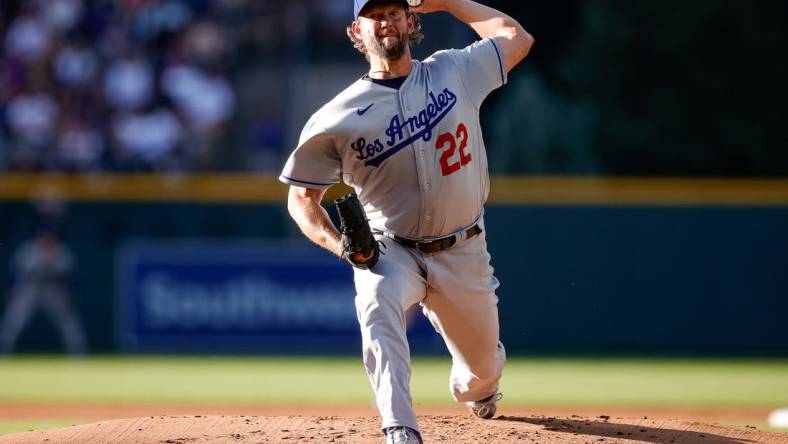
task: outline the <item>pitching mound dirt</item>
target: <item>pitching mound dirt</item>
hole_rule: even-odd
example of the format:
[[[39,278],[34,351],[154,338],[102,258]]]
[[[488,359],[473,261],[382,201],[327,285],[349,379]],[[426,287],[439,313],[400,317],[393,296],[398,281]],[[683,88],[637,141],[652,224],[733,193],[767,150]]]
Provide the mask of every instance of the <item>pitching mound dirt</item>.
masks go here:
[[[19,433],[0,437],[0,443],[164,443],[169,444],[222,443],[382,443],[383,438],[378,429],[378,419],[373,417],[290,416],[286,417],[234,416],[155,416],[131,419],[114,420],[50,430]],[[425,442],[468,443],[661,443],[669,444],[692,443],[725,444],[744,443],[788,443],[788,435],[761,431],[755,429],[670,420],[609,418],[605,416],[595,418],[530,416],[526,417],[499,416],[492,420],[485,421],[463,416],[420,416],[420,422]]]

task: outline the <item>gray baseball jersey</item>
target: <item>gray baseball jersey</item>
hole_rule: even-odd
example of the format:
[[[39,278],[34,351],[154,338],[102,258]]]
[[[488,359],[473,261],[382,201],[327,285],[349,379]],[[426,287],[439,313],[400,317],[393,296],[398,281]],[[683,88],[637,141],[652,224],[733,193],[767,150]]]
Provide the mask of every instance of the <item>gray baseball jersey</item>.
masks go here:
[[[309,188],[328,188],[341,180],[354,188],[364,206],[372,228],[415,239],[445,236],[472,225],[480,216],[489,191],[486,155],[479,118],[479,109],[487,94],[506,83],[506,73],[500,48],[493,38],[487,38],[460,50],[439,51],[423,61],[413,61],[413,70],[398,90],[362,79],[355,82],[314,114],[303,129],[298,145],[289,158],[280,177],[284,183]]]

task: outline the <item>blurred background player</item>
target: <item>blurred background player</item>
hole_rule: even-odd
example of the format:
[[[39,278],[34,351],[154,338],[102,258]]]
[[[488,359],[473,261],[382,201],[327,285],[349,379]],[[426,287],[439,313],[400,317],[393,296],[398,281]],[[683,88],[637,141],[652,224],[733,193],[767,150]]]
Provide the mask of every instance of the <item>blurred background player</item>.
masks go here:
[[[11,259],[11,269],[14,283],[0,325],[0,354],[10,354],[21,332],[33,319],[38,310],[44,311],[61,333],[66,352],[74,356],[81,356],[88,352],[85,335],[80,318],[73,304],[71,287],[75,266],[74,256],[69,247],[63,243],[58,234],[57,221],[44,217],[33,238],[19,246]]]

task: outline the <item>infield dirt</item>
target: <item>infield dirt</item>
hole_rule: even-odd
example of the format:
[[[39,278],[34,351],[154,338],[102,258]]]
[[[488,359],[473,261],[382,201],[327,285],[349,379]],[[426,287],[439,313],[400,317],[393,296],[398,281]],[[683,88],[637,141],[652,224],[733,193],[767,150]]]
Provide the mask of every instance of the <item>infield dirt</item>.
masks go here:
[[[0,436],[0,443],[151,443],[182,444],[215,442],[225,443],[383,443],[378,419],[372,406],[330,406],[150,404],[95,404],[77,403],[28,404],[0,403],[0,418],[11,419],[81,418],[75,426]],[[704,407],[673,407],[527,406],[504,405],[495,420],[484,421],[474,418],[459,404],[437,406],[416,405],[425,442],[470,443],[678,443],[788,443],[788,434],[759,431],[752,427],[735,427],[713,423],[729,421],[760,423],[768,414],[768,410],[756,408]]]
[[[19,433],[0,437],[0,443],[162,443],[171,444],[218,443],[382,443],[383,439],[375,417],[303,416],[196,416],[159,416],[114,420],[50,430]],[[737,427],[673,420],[612,418],[605,416],[595,417],[500,416],[488,421],[479,420],[466,415],[446,416],[419,416],[424,442],[469,443],[662,443],[680,444],[685,443],[733,444],[754,443],[788,443],[788,435],[761,431],[745,427]]]

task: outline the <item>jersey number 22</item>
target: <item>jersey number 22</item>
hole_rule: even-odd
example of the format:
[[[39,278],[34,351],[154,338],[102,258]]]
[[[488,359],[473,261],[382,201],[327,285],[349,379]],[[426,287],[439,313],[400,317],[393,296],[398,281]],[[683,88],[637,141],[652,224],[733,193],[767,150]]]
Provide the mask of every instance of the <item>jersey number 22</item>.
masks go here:
[[[439,136],[436,142],[436,150],[445,150],[441,155],[440,160],[442,175],[448,176],[458,171],[472,160],[471,154],[466,152],[467,147],[468,135],[467,129],[464,123],[460,123],[456,131],[456,135],[449,132],[443,134]],[[459,158],[456,158],[457,146],[459,140]]]

